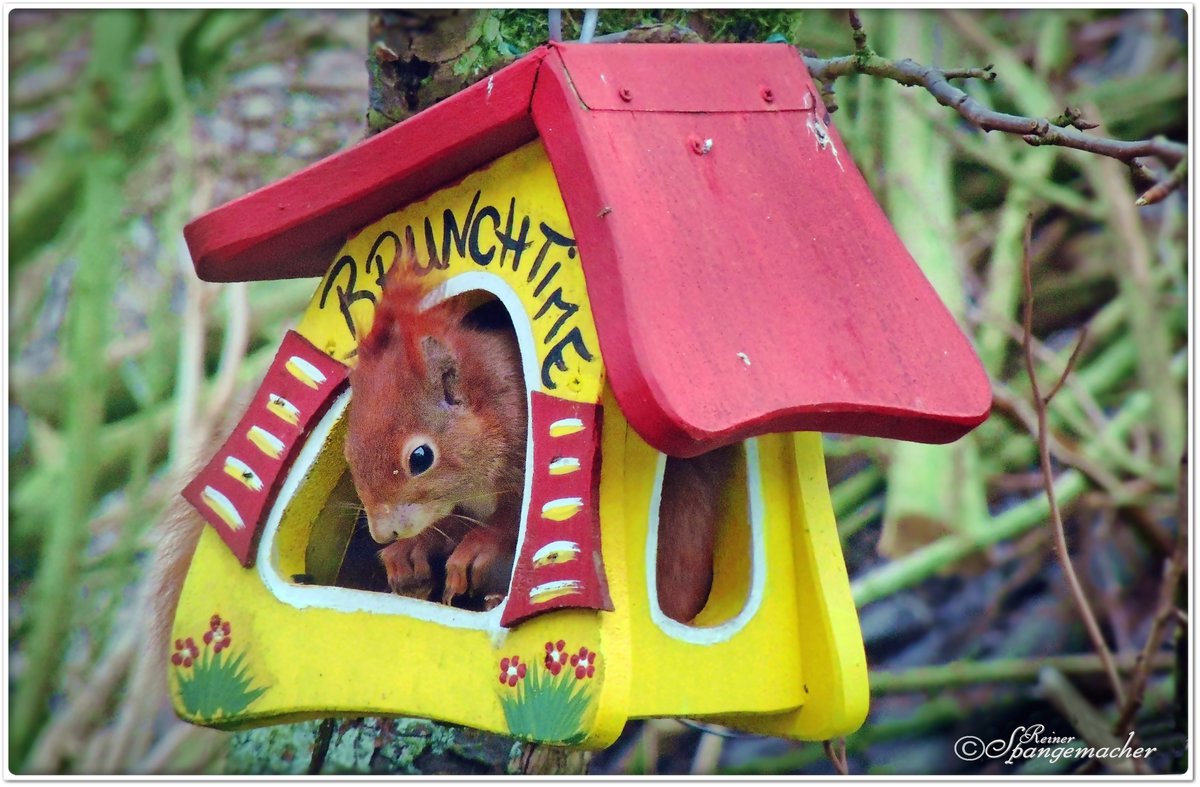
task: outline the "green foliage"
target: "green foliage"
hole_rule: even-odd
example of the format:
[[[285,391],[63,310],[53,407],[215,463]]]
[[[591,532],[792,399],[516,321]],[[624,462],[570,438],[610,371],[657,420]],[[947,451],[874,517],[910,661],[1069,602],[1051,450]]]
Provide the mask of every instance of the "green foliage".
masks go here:
[[[207,646],[192,668],[176,667],[174,671],[183,705],[188,715],[197,720],[211,720],[241,712],[266,691],[268,687],[254,687],[252,677],[245,663],[245,653],[239,653],[235,658],[226,656],[227,651],[215,652]]]
[[[144,566],[148,532],[177,488],[170,477],[170,435],[212,421],[205,411],[221,363],[228,286],[190,302],[179,256],[179,230],[198,213],[303,164],[277,150],[252,152],[215,142],[200,121],[239,99],[231,78],[300,59],[331,37],[329,25],[302,32],[308,12],[203,9],[16,11],[10,13],[10,416],[10,764],[20,772],[63,712],[98,706],[90,720],[73,717],[67,767],[86,768],[85,753],[114,743],[114,711],[140,699],[119,679],[94,706],[97,674],[82,665],[102,665],[128,628],[122,618]],[[1037,454],[1021,414],[1030,390],[1017,359],[1020,235],[1027,215],[1034,218],[1035,333],[1041,380],[1058,379],[1084,324],[1089,336],[1070,380],[1049,407],[1049,427],[1060,443],[1059,501],[1073,508],[1072,547],[1087,549],[1086,565],[1111,566],[1093,580],[1112,604],[1114,628],[1144,619],[1165,556],[1156,542],[1177,532],[1178,452],[1186,430],[1189,267],[1185,194],[1139,211],[1129,174],[1084,154],[1029,147],[1019,139],[971,129],[925,93],[864,76],[838,81],[833,124],[877,195],[909,188],[886,143],[885,108],[899,100],[949,145],[951,226],[922,225],[948,245],[968,295],[963,328],[985,355],[998,399],[994,415],[976,433],[981,465],[967,472],[988,491],[988,518],[980,535],[945,535],[892,562],[874,554],[885,495],[883,445],[865,438],[828,440],[830,478],[860,606],[895,603],[948,579],[932,579],[971,555],[988,555],[992,572],[1012,574],[1023,555],[1048,563],[1035,537],[1046,518],[1046,502],[1027,484]],[[1051,117],[1074,105],[1116,137],[1187,136],[1187,12],[1080,8],[922,12],[944,67],[996,63],[996,83],[965,82],[963,89],[992,108]],[[828,56],[849,54],[853,46],[844,9],[616,9],[600,12],[597,36],[645,25],[683,25],[710,41],[786,41]],[[878,709],[849,744],[852,757],[869,759],[878,741],[927,740],[969,710],[1026,713],[1028,689],[982,694],[974,680],[969,704],[947,687],[909,718]],[[569,741],[586,712],[588,682],[536,669],[502,697],[513,733]],[[474,48],[453,67],[459,75],[478,75],[546,42],[547,11],[505,9],[485,13]],[[250,352],[237,362],[243,382],[262,372],[284,324],[297,316],[312,287],[304,281],[253,286]],[[225,713],[258,697],[244,657],[222,652],[185,671],[184,701],[206,713]],[[1037,639],[1038,619],[984,617],[970,633],[941,618],[923,634],[986,644],[999,659]],[[870,9],[862,13],[869,44],[887,58],[917,57],[907,40],[887,41],[878,22],[883,15],[914,12]],[[788,760],[741,763],[745,771],[818,768],[820,747],[803,746]],[[334,739],[332,762],[364,750],[365,733]],[[563,11],[563,38],[577,39],[584,12]],[[209,322],[199,336],[183,331],[184,316],[203,309]],[[1055,603],[1052,580],[1036,599],[1040,611]],[[255,730],[250,745],[266,748],[272,732]],[[958,578],[966,595],[981,579]],[[401,731],[381,751],[400,747]],[[1122,635],[1140,643],[1137,626]]]
[[[514,737],[543,742],[577,743],[586,734],[582,728],[583,717],[591,700],[589,678],[577,679],[574,670],[564,669],[556,676],[544,667],[534,667],[515,687],[502,689],[501,702],[510,732]]]

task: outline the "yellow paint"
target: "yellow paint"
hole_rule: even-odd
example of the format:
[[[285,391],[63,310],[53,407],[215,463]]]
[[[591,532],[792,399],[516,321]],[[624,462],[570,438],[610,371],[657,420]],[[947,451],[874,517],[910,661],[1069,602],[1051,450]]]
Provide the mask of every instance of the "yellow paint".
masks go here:
[[[319,370],[306,360],[298,356],[292,356],[285,364],[285,368],[295,378],[308,387],[315,390],[327,379]]]
[[[544,519],[560,522],[569,519],[582,510],[583,503],[581,498],[564,498],[550,501],[543,505],[541,515]]]
[[[532,561],[535,567],[540,567],[550,565],[562,564],[576,560],[579,556],[580,548],[578,544],[573,542],[563,540],[548,543],[532,555]]]
[[[500,733],[509,731],[505,710],[530,684],[501,683],[501,660],[513,658],[540,676],[547,645],[565,641],[565,652],[598,654],[592,678],[562,672],[557,679],[583,687],[589,697],[577,746],[599,748],[614,742],[629,718],[663,716],[705,717],[741,729],[816,741],[851,732],[862,722],[868,707],[865,658],[836,531],[818,435],[769,435],[750,443],[757,470],[741,469],[723,497],[712,597],[692,627],[656,618],[650,589],[652,500],[661,457],[630,429],[607,386],[579,262],[560,244],[546,251],[541,273],[558,263],[555,279],[535,295],[540,277],[527,280],[537,245],[526,251],[517,272],[495,258],[482,267],[471,254],[499,248],[511,199],[516,205],[514,232],[528,216],[531,234],[542,222],[568,238],[573,235],[541,144],[533,142],[458,183],[373,224],[349,241],[334,259],[353,258],[357,280],[336,263],[318,288],[297,330],[329,353],[352,364],[356,337],[369,327],[373,302],[362,297],[353,304],[349,322],[340,310],[336,287],[378,293],[377,277],[413,227],[421,265],[425,218],[440,245],[449,214],[466,239],[461,254],[451,232],[445,267],[429,273],[430,286],[470,273],[491,273],[524,312],[512,315],[534,357],[531,378],[547,393],[577,401],[603,403],[601,473],[598,497],[604,564],[613,611],[556,610],[503,631],[494,613],[460,613],[451,621],[448,608],[384,594],[297,585],[297,576],[327,583],[337,572],[351,526],[344,454],[345,417],[330,415],[333,426],[309,465],[294,465],[291,498],[276,503],[278,524],[254,568],[244,570],[210,527],[201,537],[180,601],[173,638],[201,638],[214,613],[233,623],[231,653],[242,657],[253,686],[266,688],[242,712],[193,719],[213,726],[230,727],[342,715],[404,715],[429,717]],[[533,557],[547,564],[582,558],[567,531],[583,501],[565,497],[532,514],[564,522],[564,537]],[[540,318],[548,292],[561,287],[560,298],[577,305],[552,340],[545,339],[557,319],[553,306]],[[559,367],[545,365],[560,338],[574,329],[592,360],[568,348]],[[576,457],[556,457],[556,463],[529,471],[559,474],[578,470]],[[544,583],[532,590],[541,599],[572,590],[569,584]],[[576,433],[583,425],[566,418],[550,427],[554,436]],[[183,713],[178,667],[171,667],[176,708]],[[273,444],[257,426],[250,436],[267,453]],[[474,224],[464,221],[478,190]],[[335,295],[320,299],[331,278]],[[503,220],[495,222],[485,208],[494,207]],[[546,370],[553,386],[539,385]]]
[[[531,589],[529,593],[530,600],[535,604],[541,604],[560,597],[578,594],[581,590],[580,582],[576,580],[559,580],[541,584]]]
[[[281,457],[284,445],[277,437],[261,427],[255,425],[248,430],[247,437],[252,442],[265,454],[271,458],[276,459]]]
[[[267,409],[291,425],[297,425],[299,421],[299,410],[287,400],[276,395],[271,395],[268,400]]]
[[[387,216],[363,229],[336,254],[335,262],[319,286],[296,330],[333,357],[352,365],[356,341],[336,295],[339,289],[364,294],[350,306],[354,331],[363,336],[373,319],[372,302],[380,295],[379,279],[398,255],[407,255],[409,236],[419,269],[430,267],[429,239],[442,267],[434,267],[425,274],[431,288],[466,274],[489,274],[515,293],[530,320],[538,378],[545,371],[554,385],[548,392],[573,401],[597,402],[604,382],[598,342],[579,258],[574,249],[553,240],[559,236],[574,238],[549,160],[540,142],[534,141],[501,158],[458,183]],[[513,270],[513,251],[506,251],[502,237],[518,236],[527,221],[527,233],[518,268]],[[561,352],[563,369],[546,363],[557,348]],[[569,314],[559,304],[577,305],[579,310]],[[472,254],[476,251],[489,262],[480,265]],[[576,331],[580,345],[568,341]],[[538,255],[543,259],[533,276]],[[592,358],[583,358],[579,346]]]
[[[261,480],[253,470],[243,462],[235,457],[227,456],[223,468],[226,474],[234,478],[252,491],[256,492],[261,490],[263,485]]]
[[[552,461],[548,467],[548,471],[552,475],[558,476],[570,474],[576,472],[580,469],[580,462],[578,458],[570,457],[564,457]]]
[[[576,418],[569,418],[553,422],[549,428],[549,432],[552,437],[561,437],[577,433],[583,430],[584,426],[581,420]]]
[[[206,486],[201,493],[202,500],[230,527],[236,530],[243,528],[245,524],[237,509],[227,497],[210,486]]]

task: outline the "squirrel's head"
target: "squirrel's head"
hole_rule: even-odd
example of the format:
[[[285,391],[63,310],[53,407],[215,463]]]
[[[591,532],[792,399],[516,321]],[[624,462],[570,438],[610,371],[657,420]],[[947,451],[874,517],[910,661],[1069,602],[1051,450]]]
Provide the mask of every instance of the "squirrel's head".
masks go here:
[[[462,340],[453,311],[436,307],[428,311],[394,316],[380,311],[368,336],[360,343],[356,364],[349,374],[351,392],[344,452],[374,540],[381,543],[413,537],[460,507],[477,519],[490,515],[495,505],[494,494],[489,494],[486,468],[495,461],[487,448],[493,441],[465,393],[456,343]]]

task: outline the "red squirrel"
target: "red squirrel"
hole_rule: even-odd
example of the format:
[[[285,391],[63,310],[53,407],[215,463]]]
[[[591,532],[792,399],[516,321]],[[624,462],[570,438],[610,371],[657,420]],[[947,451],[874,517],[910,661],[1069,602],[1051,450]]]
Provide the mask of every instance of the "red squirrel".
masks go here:
[[[397,262],[389,273],[369,332],[360,340],[355,368],[350,373],[351,392],[345,453],[374,540],[385,545],[380,554],[392,590],[406,596],[435,600],[444,564],[443,604],[462,596],[483,601],[484,608],[494,607],[507,592],[518,534],[524,476],[527,421],[525,384],[517,341],[513,333],[481,330],[464,323],[466,309],[452,300],[421,310],[422,288],[407,267]],[[691,460],[669,459],[663,485],[658,541],[657,576],[659,606],[668,617],[687,623],[703,608],[711,588],[713,546],[720,493],[731,473],[737,447],[726,447]]]
[[[526,392],[517,339],[510,333],[475,329],[464,322],[467,313],[461,302],[449,301],[421,310],[423,288],[399,261],[388,276],[370,331],[360,340],[355,367],[350,372],[351,397],[344,452],[374,540],[386,546],[379,552],[393,592],[422,599],[436,599],[443,565],[445,582],[439,598],[448,605],[461,595],[493,608],[507,592],[518,534],[525,465],[526,427]]]

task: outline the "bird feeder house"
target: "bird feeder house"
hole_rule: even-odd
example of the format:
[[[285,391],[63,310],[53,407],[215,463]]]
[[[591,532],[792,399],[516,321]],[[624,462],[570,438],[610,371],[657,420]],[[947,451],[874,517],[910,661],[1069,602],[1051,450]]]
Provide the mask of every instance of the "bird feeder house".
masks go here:
[[[987,417],[991,390],[973,349],[893,231],[844,146],[799,55],[787,45],[548,45],[389,130],[197,218],[184,231],[201,278],[221,282],[322,277],[238,427],[184,493],[208,521],[190,566],[174,622],[170,680],[177,714],[192,722],[226,728],[339,715],[409,715],[433,718],[543,742],[603,748],[631,718],[683,716],[766,734],[816,740],[847,734],[862,724],[869,700],[864,650],[831,507],[819,433],[834,432],[936,443],[957,439]],[[491,611],[474,611],[346,585],[357,498],[343,457],[348,369],[394,259],[416,266],[434,298],[465,297],[504,306],[518,338],[528,392],[529,431],[521,530],[508,595]],[[711,595],[700,616],[687,625],[664,616],[656,598],[658,507],[667,455],[688,457],[740,443],[740,467],[722,497]]]

